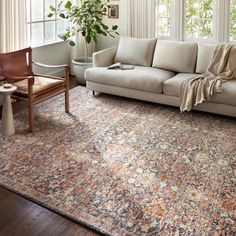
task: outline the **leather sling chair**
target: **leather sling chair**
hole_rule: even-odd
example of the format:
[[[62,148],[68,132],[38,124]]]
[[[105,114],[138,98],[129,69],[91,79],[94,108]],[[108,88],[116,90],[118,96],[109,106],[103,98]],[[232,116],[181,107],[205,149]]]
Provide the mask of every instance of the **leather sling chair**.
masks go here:
[[[22,100],[28,102],[29,116],[29,131],[32,132],[34,131],[34,114],[33,109],[34,105],[53,97],[61,93],[65,93],[65,112],[69,113],[69,65],[45,65],[40,63],[36,63],[32,61],[32,48],[26,48],[13,52],[0,54],[0,76],[4,77],[7,82],[11,83],[17,87],[16,91],[12,96],[13,98]],[[42,67],[47,68],[64,68],[64,78],[58,77],[39,74],[34,74],[32,70],[32,64]]]

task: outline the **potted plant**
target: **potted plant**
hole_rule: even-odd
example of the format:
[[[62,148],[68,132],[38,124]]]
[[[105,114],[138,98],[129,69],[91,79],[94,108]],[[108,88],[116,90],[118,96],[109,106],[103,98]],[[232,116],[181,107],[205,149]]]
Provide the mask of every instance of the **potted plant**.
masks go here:
[[[75,71],[77,81],[85,83],[84,76],[84,72],[88,67],[92,67],[92,58],[88,56],[88,45],[92,42],[97,42],[99,35],[108,36],[114,37],[115,34],[118,34],[116,30],[117,30],[118,26],[114,25],[110,28],[103,23],[103,19],[108,13],[109,4],[109,0],[81,0],[80,6],[73,5],[72,1],[68,0],[64,5],[62,0],[56,8],[50,5],[51,13],[47,16],[50,17],[56,15],[64,19],[68,19],[70,21],[71,27],[66,30],[66,32],[58,36],[63,40],[68,42],[72,47],[76,45],[74,38],[78,34],[84,38],[85,48],[84,57],[77,58],[72,61],[74,68],[74,73]]]

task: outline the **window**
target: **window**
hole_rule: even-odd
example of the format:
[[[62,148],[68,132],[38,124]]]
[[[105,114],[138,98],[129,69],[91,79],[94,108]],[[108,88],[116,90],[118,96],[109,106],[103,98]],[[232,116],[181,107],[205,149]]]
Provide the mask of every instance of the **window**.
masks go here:
[[[176,40],[195,41],[214,42],[212,43],[226,41],[225,35],[229,35],[225,30],[231,31],[231,38],[235,38],[236,41],[236,0],[165,0],[156,0],[156,35],[160,38],[168,38]],[[229,2],[232,2],[231,15],[232,21],[229,21],[231,25],[229,30],[229,26],[224,26],[225,18],[227,15],[229,20]]]
[[[214,27],[214,1],[212,0],[185,0],[184,10],[185,16],[184,23],[185,27],[184,38],[187,39],[192,39],[200,41],[203,40],[212,40],[215,38]]]
[[[236,0],[230,0],[230,22],[229,29],[230,27],[229,40],[232,41],[236,41]]]
[[[156,18],[157,16],[156,23],[157,21],[156,28],[157,36],[168,37],[172,36],[171,35],[171,5],[172,0],[157,0],[156,3]]]
[[[67,21],[62,19],[58,19],[57,16],[51,17],[53,18],[48,18],[48,15],[50,11],[50,7],[51,5],[55,7],[57,4],[59,0],[27,0],[27,12],[28,34],[28,41],[31,46],[33,46],[45,44],[55,42],[60,40],[58,37],[59,34],[63,33],[68,26],[68,22]]]

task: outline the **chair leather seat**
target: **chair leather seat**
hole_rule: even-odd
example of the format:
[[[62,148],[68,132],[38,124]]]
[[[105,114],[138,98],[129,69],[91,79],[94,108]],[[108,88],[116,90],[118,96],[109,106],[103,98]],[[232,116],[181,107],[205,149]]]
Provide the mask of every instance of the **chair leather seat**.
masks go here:
[[[62,80],[53,79],[44,77],[36,76],[34,78],[33,90],[33,94],[36,94],[46,90],[50,88],[64,83],[64,81]],[[17,88],[17,93],[28,94],[28,80],[26,79],[24,80],[22,80],[15,83],[14,84]]]

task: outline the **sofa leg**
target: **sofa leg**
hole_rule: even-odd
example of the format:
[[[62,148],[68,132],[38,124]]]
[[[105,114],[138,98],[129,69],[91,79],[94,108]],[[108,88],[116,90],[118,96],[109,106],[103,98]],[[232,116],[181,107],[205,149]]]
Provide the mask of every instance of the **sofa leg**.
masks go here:
[[[95,91],[92,91],[92,95],[95,96]]]

